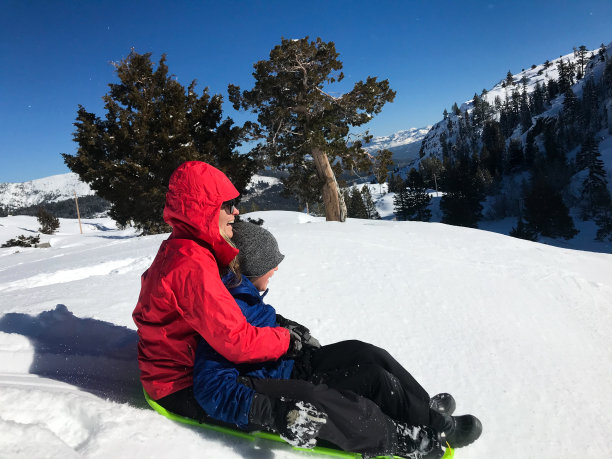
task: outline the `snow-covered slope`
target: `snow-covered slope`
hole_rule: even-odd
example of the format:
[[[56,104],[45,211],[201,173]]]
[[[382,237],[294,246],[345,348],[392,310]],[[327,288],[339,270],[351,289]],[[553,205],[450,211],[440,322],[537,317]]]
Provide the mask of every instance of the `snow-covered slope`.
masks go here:
[[[522,91],[524,81],[527,93],[532,94],[538,84],[543,85],[552,79],[558,80],[559,76],[557,65],[560,61],[576,64],[578,57],[571,53],[550,61],[550,65],[540,64],[511,76],[515,84],[509,87],[503,79],[487,92],[480,96],[493,107],[497,97],[503,102],[510,98],[513,90]],[[449,131],[447,127],[448,121],[442,120],[435,124],[422,140],[424,157],[432,157],[442,158],[442,146],[440,140],[443,133],[451,143],[456,140],[457,129]],[[598,50],[593,50],[588,53],[594,57],[587,61],[584,77],[573,85],[572,89],[578,97],[582,97],[582,89],[587,80],[592,77],[598,79],[602,74],[606,63],[598,58]],[[547,110],[533,118],[534,122],[539,118],[556,117],[562,108],[564,96],[559,95]],[[474,106],[473,98],[459,105],[460,113],[468,112],[472,113]],[[451,111],[448,116],[451,122],[456,126],[458,125],[458,116]],[[604,141],[610,134],[602,130],[598,135],[600,141]],[[518,128],[512,137],[520,138],[526,135]],[[608,59],[612,58],[612,42],[607,47],[607,53]],[[612,171],[612,157],[611,156],[605,165]],[[499,112],[494,118],[499,120]]]
[[[424,128],[413,128],[399,131],[388,136],[384,136],[374,137],[371,142],[366,145],[365,149],[370,152],[375,152],[382,149],[387,149],[393,152],[392,157],[396,165],[403,166],[413,163],[418,157],[421,142],[432,126],[428,126]]]
[[[612,373],[612,255],[561,249],[483,231],[431,223],[355,220],[340,224],[294,212],[259,212],[248,216],[264,219],[286,257],[272,281],[267,300],[286,316],[306,324],[323,344],[353,338],[371,342],[388,349],[432,393],[447,391],[456,396],[458,414],[473,413],[482,419],[485,432],[476,443],[456,453],[460,459],[573,458],[612,457],[612,396],[609,389]],[[304,456],[281,445],[246,441],[172,423],[144,406],[137,378],[136,333],[130,316],[138,295],[140,274],[148,267],[165,235],[136,238],[131,230],[118,231],[110,219],[86,220],[80,236],[76,220],[62,220],[59,234],[41,237],[52,244],[50,249],[0,249],[0,457],[132,457],[291,458]],[[39,227],[34,217],[0,217],[0,242]]]
[[[73,198],[75,191],[78,196],[85,196],[95,194],[88,185],[78,179],[78,175],[74,173],[66,173],[20,183],[0,183],[0,207],[4,207],[9,209],[13,209],[35,205],[44,202],[54,202]]]

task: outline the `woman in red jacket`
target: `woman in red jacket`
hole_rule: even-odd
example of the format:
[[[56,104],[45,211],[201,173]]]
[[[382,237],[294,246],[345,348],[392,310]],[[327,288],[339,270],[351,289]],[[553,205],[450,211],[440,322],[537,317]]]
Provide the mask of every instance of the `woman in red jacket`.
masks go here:
[[[139,333],[138,356],[142,383],[149,396],[168,409],[184,416],[197,417],[201,410],[193,396],[193,370],[195,351],[200,336],[220,354],[234,363],[262,362],[277,359],[287,353],[291,345],[290,333],[287,329],[278,327],[259,328],[251,326],[221,280],[220,273],[229,270],[238,252],[231,242],[233,221],[238,212],[232,201],[240,194],[226,176],[219,170],[203,162],[193,161],[182,164],[171,176],[163,216],[164,220],[172,227],[172,233],[162,244],[150,268],[142,275],[140,296],[132,316]]]

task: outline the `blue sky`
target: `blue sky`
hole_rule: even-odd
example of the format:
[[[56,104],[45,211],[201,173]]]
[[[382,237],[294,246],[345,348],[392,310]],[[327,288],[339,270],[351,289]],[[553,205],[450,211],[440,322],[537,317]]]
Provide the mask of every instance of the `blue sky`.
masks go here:
[[[407,1],[321,1],[317,0],[221,1],[47,1],[0,0],[0,182],[18,182],[68,172],[59,153],[76,153],[76,145],[71,138],[78,105],[103,116],[102,97],[115,77],[110,62],[122,60],[133,47],[138,53],[152,52],[156,63],[164,52],[171,72],[185,85],[197,78],[200,92],[206,86],[227,99],[227,84],[238,84],[244,89],[252,87],[252,63],[267,58],[270,50],[284,38],[318,37],[335,42],[346,77],[343,83],[331,88],[339,93],[350,89],[355,82],[370,76],[388,79],[397,96],[367,127],[373,135],[388,135],[399,130],[433,124],[441,119],[443,110],[471,98],[473,94],[496,84],[510,69],[513,73],[573,51],[571,47],[585,45],[591,50],[612,41],[612,1],[580,1]],[[225,114],[239,123],[247,119],[226,103]]]

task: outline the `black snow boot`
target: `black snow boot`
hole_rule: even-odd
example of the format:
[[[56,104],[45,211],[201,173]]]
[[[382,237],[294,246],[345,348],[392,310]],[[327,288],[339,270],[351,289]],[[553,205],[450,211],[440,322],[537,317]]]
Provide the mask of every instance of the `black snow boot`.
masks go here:
[[[278,417],[277,425],[277,429],[281,437],[291,445],[302,448],[312,448],[316,446],[316,438],[321,428],[327,421],[327,414],[307,402],[299,401],[295,402],[282,400],[283,407],[281,416]]]
[[[451,415],[454,413],[456,406],[455,400],[451,394],[445,393],[440,393],[432,397],[429,404],[430,408],[442,414]]]
[[[409,459],[440,459],[444,455],[444,451],[441,447],[435,431],[429,427],[423,426],[413,426],[402,423],[395,423],[396,428],[397,442],[394,455]]]
[[[439,430],[439,438],[441,443],[444,444],[448,443],[453,448],[460,448],[469,445],[479,438],[482,432],[482,424],[477,418],[471,415],[453,416],[444,415],[445,420],[445,424],[443,428]]]

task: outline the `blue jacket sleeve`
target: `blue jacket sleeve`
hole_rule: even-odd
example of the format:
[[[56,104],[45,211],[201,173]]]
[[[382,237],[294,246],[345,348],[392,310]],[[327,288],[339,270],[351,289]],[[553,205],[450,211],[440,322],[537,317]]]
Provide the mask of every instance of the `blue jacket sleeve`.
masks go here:
[[[195,398],[208,415],[215,419],[234,424],[241,428],[245,428],[249,424],[248,416],[254,393],[252,389],[238,382],[239,371],[230,364],[219,360],[200,358],[196,356],[194,370],[194,390]],[[202,341],[198,347],[198,351],[208,345]]]

